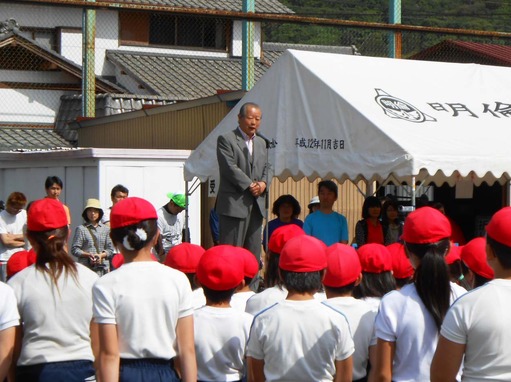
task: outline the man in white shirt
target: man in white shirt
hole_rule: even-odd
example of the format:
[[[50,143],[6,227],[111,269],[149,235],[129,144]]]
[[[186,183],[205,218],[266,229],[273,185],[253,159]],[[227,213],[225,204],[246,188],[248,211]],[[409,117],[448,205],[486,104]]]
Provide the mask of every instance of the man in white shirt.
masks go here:
[[[20,192],[14,192],[9,195],[6,204],[6,208],[0,214],[0,281],[6,282],[6,266],[7,262],[12,255],[17,252],[23,250],[27,247],[24,234],[27,221],[26,211],[24,210],[27,200],[24,194]]]

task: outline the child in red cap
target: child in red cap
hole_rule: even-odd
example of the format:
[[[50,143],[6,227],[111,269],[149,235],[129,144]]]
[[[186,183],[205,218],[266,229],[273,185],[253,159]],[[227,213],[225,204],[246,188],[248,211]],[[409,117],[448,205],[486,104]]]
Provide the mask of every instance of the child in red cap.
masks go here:
[[[345,314],[349,324],[355,346],[355,351],[353,355],[353,381],[366,381],[368,361],[371,357],[371,363],[374,364],[374,356],[376,341],[374,334],[374,322],[377,311],[368,302],[356,299],[352,296],[354,287],[362,280],[362,269],[359,257],[355,249],[350,246],[338,243],[328,247],[326,251],[327,257],[327,268],[325,277],[323,281],[327,298],[326,304],[332,306]]]
[[[414,270],[405,252],[404,245],[400,243],[396,242],[387,246],[388,251],[390,252],[392,261],[392,274],[396,282],[396,289],[401,289],[404,285],[408,284],[413,281]]]
[[[244,283],[244,259],[245,253],[256,261],[252,253],[243,248],[229,245],[220,245],[208,249],[200,259],[197,269],[197,278],[204,291],[206,298],[206,305],[194,311],[195,346],[197,358],[198,381],[240,381],[245,375],[245,349],[253,317],[249,314],[232,308],[230,304],[231,298],[237,289],[242,288]]]
[[[242,251],[243,261],[244,259],[244,286],[240,289],[235,292],[231,299],[231,306],[236,309],[245,312],[248,299],[255,295],[255,293],[250,286],[254,278],[258,275],[259,271],[259,264],[255,257],[248,251]]]
[[[290,224],[276,229],[271,236],[268,245],[268,252],[265,259],[266,268],[264,277],[265,289],[261,292],[256,294],[247,300],[246,307],[246,312],[254,315],[271,305],[286,298],[287,292],[279,276],[279,262],[282,249],[287,241],[294,237],[306,234],[298,225]]]
[[[451,226],[448,219],[439,211],[430,207],[422,207],[409,214],[405,221],[402,236],[407,254],[415,270],[414,282],[406,285],[399,290],[390,292],[382,298],[375,324],[377,340],[376,362],[374,372],[377,380],[408,381],[427,381],[430,377],[430,365],[436,346],[441,323],[450,305],[465,290],[450,281],[450,276],[445,259],[450,247]]]
[[[93,349],[98,349],[97,325],[92,323],[92,287],[98,276],[88,268],[75,262],[67,251],[67,240],[69,235],[68,219],[62,203],[54,199],[46,198],[32,203],[28,211],[27,228],[27,237],[37,255],[36,262],[14,275],[9,281],[9,285],[14,289],[22,324],[21,351],[17,360],[16,381],[78,381],[93,380],[95,376]]]
[[[486,257],[488,266],[493,270],[495,278],[482,286],[466,294],[457,300],[449,310],[442,324],[441,335],[431,367],[431,382],[454,380],[463,360],[462,372],[463,380],[472,381],[511,381],[510,361],[511,357],[511,332],[510,328],[511,316],[511,251],[511,207],[506,207],[495,213],[486,227]],[[471,247],[470,241],[465,247]]]
[[[205,249],[199,245],[188,243],[181,243],[171,248],[168,252],[165,258],[164,264],[185,273],[190,283],[193,294],[193,300],[192,304],[194,309],[200,308],[206,304],[206,300],[202,288],[196,283],[196,273],[198,264],[205,251]]]
[[[102,381],[149,381],[154,382],[179,380],[176,372],[173,367],[173,359],[179,355],[182,381],[197,381],[197,376],[194,346],[192,293],[189,282],[183,273],[152,260],[151,251],[158,239],[157,214],[153,206],[146,200],[135,197],[129,197],[117,203],[112,209],[110,217],[111,237],[115,246],[123,255],[125,262],[120,268],[101,277],[93,287],[94,319],[99,324],[100,348],[99,376]]]
[[[370,243],[362,246],[358,249],[358,254],[362,268],[363,277],[360,283],[354,288],[353,296],[358,299],[362,299],[369,303],[376,311],[379,306],[381,298],[387,293],[397,288],[395,280],[392,274],[392,260],[390,252],[383,244]]]
[[[485,238],[481,237],[478,237],[473,239],[463,246],[460,255],[462,263],[463,275],[468,285],[468,289],[473,289],[483,285],[494,278],[494,270],[488,265],[486,257],[486,248],[487,242]]]
[[[265,381],[330,381],[334,380],[352,381],[352,355],[354,351],[354,345],[346,318],[342,313],[315,299],[314,294],[321,288],[327,262],[326,257],[326,246],[318,239],[306,235],[302,235],[291,239],[286,243],[280,255],[279,266],[281,277],[288,292],[287,298],[267,308],[255,316],[247,347],[247,355],[249,380],[256,382]]]

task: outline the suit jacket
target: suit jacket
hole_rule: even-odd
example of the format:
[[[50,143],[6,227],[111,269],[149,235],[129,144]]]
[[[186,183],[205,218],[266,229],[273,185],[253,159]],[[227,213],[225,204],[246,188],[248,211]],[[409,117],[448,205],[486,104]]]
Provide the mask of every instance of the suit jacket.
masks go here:
[[[271,170],[271,166],[266,162],[267,158],[267,150],[265,141],[256,135],[253,142],[253,160],[250,155],[248,149],[239,128],[219,136],[217,142],[217,157],[219,165],[220,177],[220,183],[218,192],[216,209],[219,214],[239,218],[246,218],[249,216],[250,208],[254,203],[254,198],[262,216],[265,216],[265,200],[267,192],[256,198],[251,194],[248,188],[253,181],[262,181],[267,182],[267,191],[270,185],[273,174]]]

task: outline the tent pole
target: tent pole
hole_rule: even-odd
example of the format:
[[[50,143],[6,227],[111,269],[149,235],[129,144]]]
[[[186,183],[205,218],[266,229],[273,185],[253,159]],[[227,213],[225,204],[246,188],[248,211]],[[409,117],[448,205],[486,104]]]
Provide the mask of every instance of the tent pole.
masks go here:
[[[411,201],[411,205],[413,208],[413,210],[415,210],[416,204],[416,177],[414,176],[412,176],[412,190]]]
[[[188,208],[189,204],[189,185],[188,181],[185,181],[185,207],[186,205],[185,212],[185,223],[182,234],[182,240],[183,244],[185,242],[189,243],[191,242],[189,226],[189,212]]]

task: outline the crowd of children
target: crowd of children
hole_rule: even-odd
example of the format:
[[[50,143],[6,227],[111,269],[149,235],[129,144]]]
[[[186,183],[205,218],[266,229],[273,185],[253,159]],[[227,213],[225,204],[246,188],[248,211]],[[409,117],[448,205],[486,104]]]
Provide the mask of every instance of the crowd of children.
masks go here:
[[[33,248],[32,264],[20,262],[18,273],[0,287],[0,381],[124,381],[396,381],[511,380],[510,350],[511,331],[506,330],[511,316],[508,299],[511,293],[511,207],[504,208],[495,214],[486,228],[487,238],[475,238],[462,247],[452,247],[450,221],[438,209],[423,207],[409,214],[402,229],[401,242],[386,246],[372,242],[355,248],[342,243],[326,244],[295,224],[287,224],[275,229],[269,238],[263,277],[265,289],[257,294],[249,288],[259,271],[259,264],[254,255],[245,249],[228,245],[214,246],[206,251],[198,245],[183,243],[170,248],[162,264],[156,260],[152,251],[158,240],[158,213],[148,201],[134,196],[120,201],[111,209],[110,234],[113,246],[122,254],[115,261],[115,270],[101,277],[68,255],[68,217],[62,203],[50,198],[35,201],[29,209],[27,236]]]

